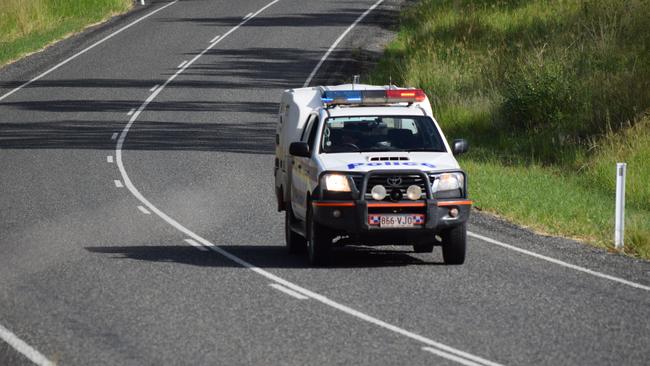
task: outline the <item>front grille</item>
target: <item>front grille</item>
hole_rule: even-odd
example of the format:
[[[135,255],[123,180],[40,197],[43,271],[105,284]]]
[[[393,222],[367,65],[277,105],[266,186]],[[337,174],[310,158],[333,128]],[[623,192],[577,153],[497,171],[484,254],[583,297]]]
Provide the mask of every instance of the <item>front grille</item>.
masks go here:
[[[366,198],[371,200],[371,190],[376,185],[383,185],[389,194],[384,200],[391,200],[390,193],[396,190],[400,191],[402,196],[406,197],[407,188],[412,185],[416,185],[420,187],[424,197],[427,191],[426,186],[427,182],[424,176],[419,174],[403,174],[397,173],[387,173],[373,174],[369,177],[366,192]]]

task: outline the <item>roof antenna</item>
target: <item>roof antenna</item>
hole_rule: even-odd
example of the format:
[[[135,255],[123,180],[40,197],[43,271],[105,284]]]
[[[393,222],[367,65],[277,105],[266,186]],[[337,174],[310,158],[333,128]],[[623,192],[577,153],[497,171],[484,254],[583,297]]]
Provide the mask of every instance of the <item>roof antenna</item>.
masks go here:
[[[355,75],[354,74],[352,83],[353,85],[353,91],[354,89],[354,85],[359,83],[360,79],[360,75]]]

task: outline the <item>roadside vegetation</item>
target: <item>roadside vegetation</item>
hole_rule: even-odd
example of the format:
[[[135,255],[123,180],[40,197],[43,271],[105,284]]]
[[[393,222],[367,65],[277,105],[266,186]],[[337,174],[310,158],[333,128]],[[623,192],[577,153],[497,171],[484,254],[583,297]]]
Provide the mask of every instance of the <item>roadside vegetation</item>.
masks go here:
[[[613,247],[614,203],[616,162],[628,162],[626,214],[626,252],[650,259],[650,15],[650,0],[423,0],[403,12],[399,33],[370,77],[372,82],[414,86],[424,88],[433,103],[434,112],[450,140],[463,137],[470,141],[470,153],[459,159],[470,175],[470,193],[479,209],[499,215],[511,221],[545,233],[572,237],[607,247]]]
[[[25,55],[38,50],[51,43],[61,39],[72,33],[80,31],[89,25],[103,21],[114,15],[127,11],[133,4],[133,0],[0,0],[0,65],[4,65]]]

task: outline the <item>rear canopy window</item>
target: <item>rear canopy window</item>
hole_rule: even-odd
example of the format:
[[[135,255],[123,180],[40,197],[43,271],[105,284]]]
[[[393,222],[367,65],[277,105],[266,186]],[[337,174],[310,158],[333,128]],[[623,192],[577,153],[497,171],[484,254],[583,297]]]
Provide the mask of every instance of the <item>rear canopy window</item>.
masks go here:
[[[425,116],[364,116],[360,117],[334,117],[326,119],[323,128],[321,151],[325,153],[362,152],[399,151],[421,151],[442,152],[446,151],[443,141],[432,120]]]

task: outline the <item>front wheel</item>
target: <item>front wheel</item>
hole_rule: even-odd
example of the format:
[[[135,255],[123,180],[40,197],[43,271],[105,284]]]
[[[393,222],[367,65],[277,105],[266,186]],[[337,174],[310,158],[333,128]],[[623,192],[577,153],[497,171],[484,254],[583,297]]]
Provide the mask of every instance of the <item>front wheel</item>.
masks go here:
[[[466,238],[467,234],[466,225],[464,224],[449,229],[441,233],[440,236],[442,239],[442,251],[444,263],[450,265],[459,265],[464,263],[466,255]]]
[[[290,203],[285,210],[285,240],[287,249],[291,253],[299,253],[304,252],[307,245],[306,239],[291,229],[292,223],[296,220],[293,216]]]
[[[318,266],[326,265],[329,261],[331,253],[332,236],[329,230],[321,225],[315,222],[312,218],[311,212],[308,213],[307,220],[308,232],[307,239],[308,255],[310,264]]]

